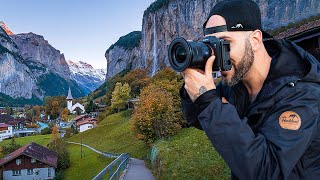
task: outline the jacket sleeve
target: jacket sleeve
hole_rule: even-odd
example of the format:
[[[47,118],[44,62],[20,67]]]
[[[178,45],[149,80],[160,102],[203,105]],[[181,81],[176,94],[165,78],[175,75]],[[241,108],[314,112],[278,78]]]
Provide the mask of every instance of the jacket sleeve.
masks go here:
[[[203,100],[201,104],[196,104],[192,102],[188,94],[183,85],[180,90],[180,92],[181,102],[183,115],[189,125],[193,126],[201,130],[202,130],[202,128],[198,120],[198,119],[197,115],[210,104],[213,100],[217,98],[215,90],[211,90],[201,96]]]
[[[234,174],[241,179],[286,179],[290,174],[298,161],[302,156],[310,144],[317,129],[317,121],[319,121],[319,103],[316,97],[307,90],[300,89],[284,97],[279,98],[279,101],[275,103],[268,116],[264,120],[259,132],[255,135],[247,123],[247,118],[240,119],[234,106],[230,104],[224,104],[217,98],[212,101],[204,110],[199,113],[198,118],[201,126],[207,135],[213,145],[227,163]],[[298,114],[301,120],[301,127],[297,130],[291,130],[282,128],[279,123],[279,119],[281,114],[288,111],[292,111]],[[204,100],[201,95],[195,103],[200,107]]]

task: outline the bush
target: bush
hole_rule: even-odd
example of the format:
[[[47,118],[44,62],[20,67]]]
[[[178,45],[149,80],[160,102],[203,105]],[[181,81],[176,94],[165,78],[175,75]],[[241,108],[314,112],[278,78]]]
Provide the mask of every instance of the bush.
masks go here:
[[[41,135],[50,134],[52,133],[50,132],[52,132],[50,127],[45,127],[47,128],[42,129],[40,133]]]

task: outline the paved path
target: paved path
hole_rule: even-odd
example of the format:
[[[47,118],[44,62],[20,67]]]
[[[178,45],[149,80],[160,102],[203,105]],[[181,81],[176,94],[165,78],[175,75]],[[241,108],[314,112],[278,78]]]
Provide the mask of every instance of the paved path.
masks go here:
[[[119,154],[120,155],[116,154],[109,153],[103,152],[101,152],[85,144],[82,144],[82,146],[84,146],[90,149],[99,154],[101,154],[107,157],[112,158],[116,158],[121,155]],[[81,145],[81,143],[66,141],[64,141],[70,144],[74,144]]]
[[[150,170],[146,167],[144,162],[145,161],[134,158],[130,158],[130,161],[129,166],[126,172],[123,176],[120,177],[120,180],[155,180],[155,178],[152,174]]]

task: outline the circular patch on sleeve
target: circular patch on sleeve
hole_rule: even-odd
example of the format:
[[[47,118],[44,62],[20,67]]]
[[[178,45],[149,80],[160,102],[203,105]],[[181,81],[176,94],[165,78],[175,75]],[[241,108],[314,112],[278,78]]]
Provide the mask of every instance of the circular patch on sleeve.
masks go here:
[[[280,126],[284,129],[294,130],[298,130],[300,128],[301,124],[301,117],[295,112],[291,111],[287,111],[283,113],[282,113],[279,118],[279,122]]]

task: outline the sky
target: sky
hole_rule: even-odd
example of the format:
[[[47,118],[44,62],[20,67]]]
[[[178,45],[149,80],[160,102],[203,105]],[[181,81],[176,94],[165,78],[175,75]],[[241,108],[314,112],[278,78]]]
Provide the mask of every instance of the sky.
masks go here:
[[[144,10],[155,0],[0,0],[1,3],[0,18],[14,34],[25,33],[32,32],[36,34],[41,35],[55,48],[65,55],[65,60],[82,61],[89,63],[95,68],[107,68],[107,62],[104,56],[106,50],[121,37],[133,31],[141,31],[142,27],[142,19]]]

